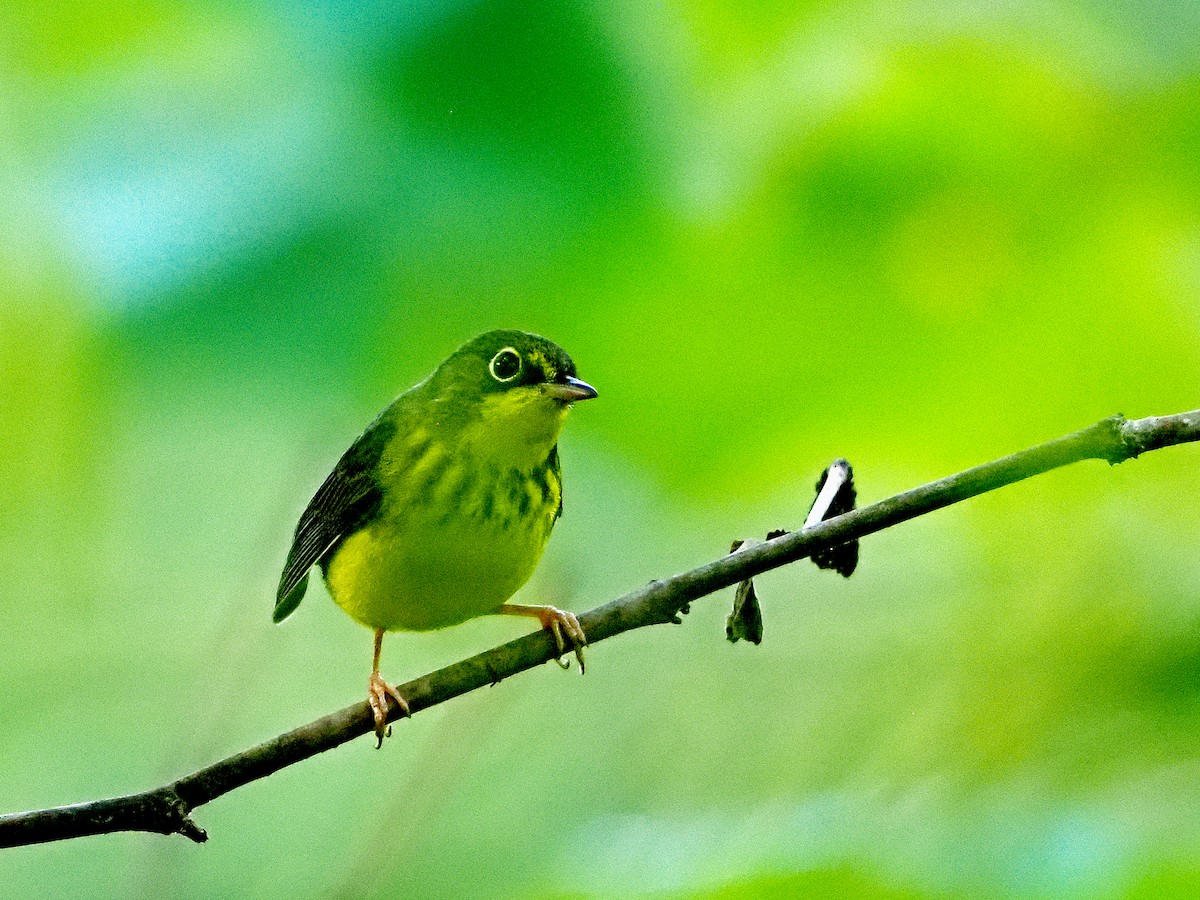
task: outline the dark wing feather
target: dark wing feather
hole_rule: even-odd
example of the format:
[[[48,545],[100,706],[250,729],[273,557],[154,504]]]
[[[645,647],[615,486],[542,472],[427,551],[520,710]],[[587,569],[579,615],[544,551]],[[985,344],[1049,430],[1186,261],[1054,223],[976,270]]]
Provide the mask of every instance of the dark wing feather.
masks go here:
[[[279,623],[298,606],[306,589],[309,570],[324,559],[343,539],[377,516],[382,500],[382,493],[377,474],[379,463],[395,428],[385,413],[370,426],[346,452],[314,496],[300,518],[279,585],[273,619]]]

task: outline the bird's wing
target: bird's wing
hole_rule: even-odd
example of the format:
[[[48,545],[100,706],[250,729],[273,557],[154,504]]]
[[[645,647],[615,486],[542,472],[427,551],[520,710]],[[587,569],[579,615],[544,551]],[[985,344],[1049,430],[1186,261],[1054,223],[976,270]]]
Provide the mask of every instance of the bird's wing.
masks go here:
[[[382,490],[378,481],[377,470],[385,448],[396,428],[388,418],[380,416],[345,453],[309,503],[299,521],[278,588],[273,620],[278,623],[291,614],[303,598],[309,570],[323,559],[340,541],[377,515],[382,501]]]

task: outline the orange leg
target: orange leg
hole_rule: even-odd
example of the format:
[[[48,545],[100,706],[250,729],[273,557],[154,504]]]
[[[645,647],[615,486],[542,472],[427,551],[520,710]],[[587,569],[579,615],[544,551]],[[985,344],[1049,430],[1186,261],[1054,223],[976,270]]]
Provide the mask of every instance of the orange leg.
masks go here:
[[[389,697],[395,701],[403,716],[411,715],[408,703],[395,687],[389,684],[380,677],[379,670],[382,642],[384,631],[378,628],[375,635],[373,666],[369,681],[368,700],[373,714],[377,739],[377,749],[382,746],[383,738],[392,732],[387,723]]]
[[[552,633],[559,653],[558,663],[564,669],[569,667],[569,662],[565,662],[560,658],[567,650],[565,636],[570,642],[579,664],[581,675],[584,671],[584,648],[587,644],[587,638],[575,615],[569,612],[550,606],[505,604],[496,609],[496,614],[515,615],[536,618],[540,621],[542,627]]]

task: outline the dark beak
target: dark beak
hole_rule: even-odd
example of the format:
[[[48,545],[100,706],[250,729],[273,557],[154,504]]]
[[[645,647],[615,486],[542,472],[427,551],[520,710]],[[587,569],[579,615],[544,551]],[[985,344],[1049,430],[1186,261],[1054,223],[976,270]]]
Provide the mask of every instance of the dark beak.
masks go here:
[[[598,394],[592,386],[579,379],[567,376],[564,381],[548,383],[545,388],[551,396],[564,403],[571,403],[595,398]]]

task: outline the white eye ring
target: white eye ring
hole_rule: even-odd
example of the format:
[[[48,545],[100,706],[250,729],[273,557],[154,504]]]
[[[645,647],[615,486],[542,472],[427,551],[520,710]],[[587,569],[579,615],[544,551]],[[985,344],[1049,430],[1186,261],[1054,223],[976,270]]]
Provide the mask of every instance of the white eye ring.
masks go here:
[[[513,380],[520,374],[522,367],[522,361],[519,353],[513,347],[505,347],[496,353],[489,364],[489,371],[493,378],[498,382],[505,383]],[[502,377],[497,371],[497,364],[506,354],[510,354],[516,360],[517,366],[508,377]]]

